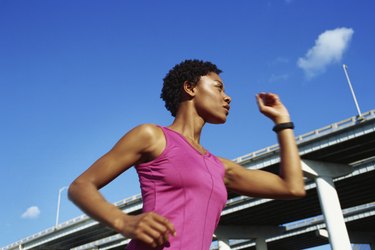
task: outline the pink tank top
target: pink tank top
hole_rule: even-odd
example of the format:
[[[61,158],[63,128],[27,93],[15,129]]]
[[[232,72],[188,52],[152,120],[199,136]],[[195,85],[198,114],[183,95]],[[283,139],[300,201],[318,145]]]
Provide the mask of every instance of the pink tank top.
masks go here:
[[[157,249],[180,250],[209,250],[212,240],[212,236],[220,218],[221,212],[225,205],[227,197],[227,192],[223,181],[225,169],[221,161],[209,152],[202,154],[198,151],[180,134],[166,127],[161,127],[164,133],[166,140],[166,147],[159,157],[149,162],[138,165],[136,168],[139,178],[143,200],[143,212],[153,211],[167,218],[173,223],[176,230],[176,237],[170,236],[169,244]],[[127,249],[132,250],[145,250],[152,249],[133,239],[128,245]]]

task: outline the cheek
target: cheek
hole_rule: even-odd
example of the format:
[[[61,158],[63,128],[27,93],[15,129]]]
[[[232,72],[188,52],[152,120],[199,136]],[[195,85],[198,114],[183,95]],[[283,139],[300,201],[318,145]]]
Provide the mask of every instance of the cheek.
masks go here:
[[[226,120],[226,116],[225,112],[220,109],[220,105],[217,104],[220,103],[220,102],[217,97],[208,95],[205,96],[201,96],[201,99],[196,107],[196,109],[198,113],[206,122],[214,124],[220,124],[225,122]]]
[[[217,98],[214,94],[210,93],[205,93],[205,95],[200,96],[200,100],[198,102],[200,107],[204,109],[207,109],[207,111],[211,111],[211,113],[216,106],[218,102]]]

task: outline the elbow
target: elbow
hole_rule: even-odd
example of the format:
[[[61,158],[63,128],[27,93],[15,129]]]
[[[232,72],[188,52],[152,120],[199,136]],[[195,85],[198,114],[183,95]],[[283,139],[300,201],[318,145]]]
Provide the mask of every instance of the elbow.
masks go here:
[[[93,193],[94,192],[98,190],[98,188],[92,181],[85,178],[80,178],[80,177],[76,179],[69,185],[67,192],[69,200],[70,200],[77,205],[92,195]]]
[[[69,200],[73,201],[74,203],[79,195],[79,194],[82,189],[82,183],[76,180],[72,182],[68,188],[68,190],[67,192]]]
[[[74,201],[74,197],[76,193],[77,188],[75,187],[77,186],[75,182],[75,181],[73,182],[69,185],[67,193],[68,195],[69,200]]]
[[[297,188],[289,190],[289,198],[292,199],[297,199],[304,198],[306,196],[306,192],[304,186],[300,188]]]

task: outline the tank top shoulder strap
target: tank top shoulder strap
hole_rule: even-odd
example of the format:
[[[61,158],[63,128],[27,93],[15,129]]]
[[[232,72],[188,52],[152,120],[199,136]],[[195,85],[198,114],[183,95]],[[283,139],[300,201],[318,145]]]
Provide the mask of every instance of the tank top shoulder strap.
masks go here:
[[[162,126],[157,126],[162,130],[166,140],[166,147],[172,143],[173,144],[176,140],[176,134],[175,132],[171,130],[166,127]]]
[[[166,140],[166,146],[167,148],[173,145],[180,145],[185,146],[190,145],[187,141],[182,135],[175,131],[167,127],[159,126],[162,130],[165,136]]]

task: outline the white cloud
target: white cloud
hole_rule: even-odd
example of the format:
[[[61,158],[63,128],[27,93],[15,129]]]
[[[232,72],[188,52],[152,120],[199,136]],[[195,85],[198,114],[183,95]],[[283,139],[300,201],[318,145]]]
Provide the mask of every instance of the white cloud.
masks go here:
[[[318,39],[315,42],[315,46],[308,50],[308,51],[304,57],[298,59],[297,64],[305,73],[307,77],[311,79],[313,77],[324,72],[329,65],[340,61],[350,42],[354,31],[353,29],[344,27],[332,30],[328,30],[319,35]]]
[[[40,214],[40,209],[36,206],[32,206],[30,207],[23,213],[21,217],[27,219],[32,219],[37,218]]]

